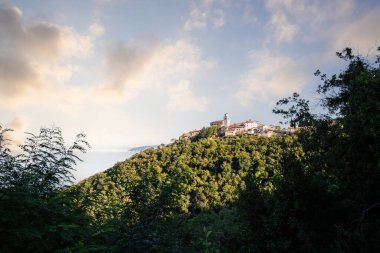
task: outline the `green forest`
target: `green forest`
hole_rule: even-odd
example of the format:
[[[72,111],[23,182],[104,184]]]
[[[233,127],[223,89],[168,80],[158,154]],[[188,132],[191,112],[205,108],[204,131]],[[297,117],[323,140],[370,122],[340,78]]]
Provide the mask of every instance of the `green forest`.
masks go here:
[[[380,47],[375,58],[354,54],[349,47],[337,54],[338,59],[345,62],[345,69],[334,75],[327,75],[318,70],[315,74],[321,83],[316,89],[320,109],[316,109],[297,93],[278,101],[273,112],[282,116],[287,124],[304,127],[299,132],[282,136],[264,137],[245,135],[229,138],[218,138],[216,128],[204,129],[197,139],[178,140],[170,144],[147,149],[101,173],[96,174],[75,184],[72,171],[80,160],[80,154],[90,147],[84,135],[80,134],[72,145],[65,145],[60,128],[42,128],[39,134],[31,134],[20,147],[23,152],[16,155],[11,152],[6,134],[12,129],[0,129],[0,252],[172,252],[380,252]]]

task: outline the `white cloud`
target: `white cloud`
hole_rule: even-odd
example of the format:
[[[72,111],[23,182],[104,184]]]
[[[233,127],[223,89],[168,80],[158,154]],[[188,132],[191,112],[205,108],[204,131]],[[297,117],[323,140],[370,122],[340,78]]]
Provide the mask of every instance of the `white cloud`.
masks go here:
[[[272,18],[271,23],[275,28],[274,37],[279,41],[287,42],[291,42],[297,33],[299,29],[298,26],[289,22],[287,17],[284,13],[276,12],[278,13],[273,14]]]
[[[363,16],[354,20],[347,25],[338,25],[334,27],[331,31],[332,40],[333,46],[333,50],[339,51],[346,47],[351,47],[356,50],[364,54],[369,50],[372,50],[376,48],[380,45],[380,31],[378,27],[380,23],[380,8],[376,8],[367,13]]]
[[[268,0],[266,3],[266,9],[272,14],[271,25],[275,28],[272,36],[278,41],[290,42],[296,35],[301,34],[304,42],[309,43],[321,41],[327,45],[326,51],[330,52],[339,51],[346,47],[350,47],[364,54],[378,46],[380,39],[380,31],[377,26],[380,22],[380,11],[379,7],[367,10],[359,8],[354,0],[340,1],[341,0],[322,1],[312,0],[308,1],[304,0]]]
[[[200,48],[193,44],[185,40],[180,39],[172,43],[164,44],[157,52],[156,51],[154,68],[157,75],[165,76],[166,77],[175,76],[176,78],[183,77],[191,77],[202,68],[211,66],[209,60],[203,60],[201,55],[202,53]]]
[[[133,2],[136,0],[92,0],[95,2],[100,5],[111,5],[127,3]]]
[[[203,69],[209,69],[214,67],[216,63],[212,61],[202,59],[200,49],[192,44],[184,40],[179,40],[163,44],[156,43],[155,41],[144,41],[125,43],[119,42],[111,44],[108,50],[105,63],[105,77],[103,82],[98,89],[97,94],[103,97],[121,101],[135,97],[145,90],[152,89],[162,93],[167,93],[169,88],[177,84],[183,79],[190,80]]]
[[[255,12],[253,7],[252,6],[247,4],[243,6],[243,14],[241,18],[242,22],[246,24],[254,24],[258,22],[258,18]]]
[[[282,8],[291,9],[291,8],[294,4],[296,1],[294,0],[267,0],[266,3],[266,7],[269,9],[275,9],[280,7]],[[299,1],[297,1],[298,3],[299,4],[303,3],[303,0]]]
[[[71,76],[75,68],[63,61],[71,58],[84,57],[88,55],[92,49],[92,42],[90,38],[76,33],[72,28],[60,26],[42,21],[35,21],[28,23],[24,23],[22,19],[22,13],[17,7],[3,4],[0,8],[0,85],[2,101],[9,104],[16,104],[24,100],[29,100],[32,94],[38,94],[43,89],[67,81]]]
[[[26,121],[24,118],[18,117],[14,117],[10,122],[6,123],[3,127],[8,128],[13,130],[6,133],[5,138],[9,140],[11,145],[10,148],[13,150],[18,151],[20,150],[16,147],[19,145],[23,144],[24,140],[25,134],[24,135],[26,125]]]
[[[158,139],[156,132],[148,126],[135,128],[134,122],[140,122],[140,117],[126,111],[125,102],[134,97],[138,97],[148,91],[153,93],[159,97],[156,102],[172,111],[200,111],[206,107],[206,98],[193,93],[194,87],[189,84],[181,84],[181,80],[191,81],[218,65],[215,61],[204,59],[200,48],[189,41],[182,39],[160,42],[154,39],[137,39],[126,42],[117,42],[94,45],[106,47],[96,49],[100,54],[95,56],[91,55],[97,34],[102,34],[98,28],[90,27],[87,35],[80,34],[73,28],[50,23],[46,21],[24,22],[20,9],[10,6],[0,6],[0,104],[9,116],[20,115],[29,119],[28,130],[37,129],[42,124],[50,125],[55,124],[69,131],[69,135],[83,130],[96,137],[95,145],[124,145],[126,138],[140,143]],[[98,85],[92,86],[92,79],[87,77],[88,72],[73,77],[76,72],[82,71],[83,63],[89,63],[88,70],[92,75],[99,75]],[[101,58],[104,49],[104,61],[93,62],[92,60]],[[179,104],[175,110],[169,109],[175,103]],[[144,133],[141,137],[142,129]]]
[[[191,10],[189,16],[185,22],[184,27],[184,31],[193,31],[199,29],[205,29],[209,26],[211,26],[215,29],[218,29],[222,27],[226,24],[226,21],[223,1],[205,0],[201,0],[194,2],[192,2],[191,6]]]
[[[301,88],[305,81],[305,72],[303,68],[305,61],[304,59],[297,59],[297,60],[284,56],[276,56],[265,50],[252,52],[251,59],[254,63],[254,67],[240,78],[240,86],[235,96],[241,105],[246,106],[250,105],[253,101],[258,100],[262,101],[276,99],[281,96],[285,96]]]
[[[100,36],[104,34],[105,30],[104,26],[98,23],[94,23],[90,25],[89,30],[90,33],[95,36]]]
[[[292,42],[295,36],[299,30],[299,26],[295,23],[290,23],[287,12],[292,12],[293,16],[296,11],[292,8],[294,1],[292,0],[268,0],[266,3],[266,8],[271,12],[271,16],[270,25],[274,28],[273,32],[272,37],[276,39],[277,42]],[[302,6],[302,3],[299,3],[298,7]]]
[[[171,112],[180,111],[178,112],[195,111],[203,111],[207,103],[207,99],[204,97],[196,97],[190,89],[190,85],[189,81],[181,80],[179,84],[169,89],[169,101],[166,106],[167,111]]]
[[[193,7],[190,13],[190,17],[189,18],[185,23],[184,28],[186,31],[190,31],[198,29],[202,29],[206,27],[207,25],[208,13],[209,12],[200,10],[198,7]]]
[[[355,5],[353,0],[342,1],[338,0],[325,1],[311,0],[267,0],[265,6],[266,8],[272,16],[269,24],[274,28],[273,33],[271,36],[279,42],[289,42],[293,41],[294,37],[299,34],[303,34],[303,38],[304,42],[310,42],[326,38],[331,35],[328,32],[330,27],[337,23],[346,23],[355,8]]]
[[[113,0],[95,0],[96,2],[101,3],[108,3],[112,1]]]
[[[15,117],[7,124],[6,124],[8,128],[12,129],[16,131],[21,131],[25,129],[25,127],[26,123],[24,119],[20,117]]]
[[[218,28],[220,28],[224,26],[225,24],[225,14],[223,10],[217,9],[219,10],[215,10],[214,15],[212,18],[213,26],[213,27],[217,29]]]

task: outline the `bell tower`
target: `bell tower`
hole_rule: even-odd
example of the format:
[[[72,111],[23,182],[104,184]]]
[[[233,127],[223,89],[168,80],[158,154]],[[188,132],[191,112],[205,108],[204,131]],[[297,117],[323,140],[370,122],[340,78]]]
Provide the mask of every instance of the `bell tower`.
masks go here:
[[[227,127],[230,125],[230,121],[228,113],[225,113],[224,116],[223,124],[226,128]]]

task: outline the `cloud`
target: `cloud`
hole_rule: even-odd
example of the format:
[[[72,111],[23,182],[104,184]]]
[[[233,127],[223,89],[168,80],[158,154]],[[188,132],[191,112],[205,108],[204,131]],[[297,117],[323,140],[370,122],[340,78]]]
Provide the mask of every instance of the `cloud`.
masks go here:
[[[12,129],[16,131],[20,131],[25,129],[25,120],[19,117],[16,117],[12,119],[7,125],[7,127]]]
[[[10,148],[13,150],[19,150],[17,146],[22,144],[24,140],[24,133],[26,125],[26,120],[20,117],[14,117],[11,121],[5,124],[5,128],[8,128],[13,130],[14,131],[7,132],[5,136],[6,139],[10,140],[10,144],[11,144]]]
[[[172,76],[177,79],[180,77],[191,77],[197,73],[200,69],[204,68],[213,67],[213,61],[207,60],[202,59],[202,53],[200,48],[193,44],[183,39],[179,39],[171,43],[166,44],[161,46],[157,51],[155,55],[155,63],[153,67],[155,70],[156,74],[160,75],[165,78]]]
[[[218,9],[217,11],[216,9],[212,18],[213,27],[217,29],[223,27],[225,24],[225,14],[223,10]]]
[[[251,53],[251,59],[254,64],[254,67],[241,77],[239,90],[236,92],[235,97],[242,106],[249,106],[254,100],[271,100],[280,96],[285,96],[300,89],[305,82],[305,73],[304,69],[305,59],[297,59],[297,60],[284,56],[275,55],[266,50],[256,51]]]
[[[74,68],[66,63],[63,63],[63,59],[67,59],[75,57],[84,57],[89,54],[92,48],[92,42],[89,37],[80,35],[71,28],[60,26],[43,21],[23,22],[21,10],[14,6],[4,4],[0,6],[0,87],[2,100],[11,103],[16,103],[33,93],[39,92],[42,89],[57,82],[63,82],[70,78]]]
[[[223,1],[209,0],[201,0],[194,2],[192,2],[191,6],[191,10],[189,16],[185,22],[184,27],[184,31],[192,31],[201,29],[205,29],[209,26],[211,26],[215,29],[218,29],[222,27],[226,24],[224,5]]]
[[[279,41],[287,42],[291,42],[297,33],[299,29],[300,28],[296,25],[289,22],[286,15],[282,14],[284,13],[276,12],[278,13],[273,14],[272,18],[271,23],[275,28],[274,37]]]
[[[345,23],[352,13],[355,8],[354,0],[341,1],[337,0],[325,1],[323,2],[315,0],[305,1],[307,0],[267,0],[265,6],[271,15],[271,18],[268,24],[273,28],[273,32],[270,36],[278,42],[292,42],[297,35],[303,35],[302,38],[305,42],[310,42],[330,37],[328,28],[332,26],[336,23]]]
[[[207,25],[208,13],[205,11],[203,11],[196,7],[193,7],[190,13],[190,17],[189,18],[185,23],[184,28],[186,31],[190,31],[198,29],[202,29],[206,27]]]
[[[102,25],[98,23],[94,23],[90,25],[89,30],[90,33],[95,36],[100,36],[104,34],[105,30],[104,26],[102,26]]]
[[[203,60],[201,56],[201,49],[185,40],[180,39],[173,42],[159,43],[155,40],[146,40],[132,41],[128,43],[116,42],[110,44],[106,54],[104,79],[97,91],[98,96],[115,100],[124,101],[135,97],[145,90],[153,90],[163,93],[168,93],[168,89],[173,86],[178,84],[182,79],[191,80],[195,75],[201,71],[215,67],[215,62],[208,60]]]
[[[95,0],[96,3],[101,4],[107,4],[112,2],[115,0]]]
[[[375,8],[367,13],[363,16],[354,20],[345,25],[340,24],[334,27],[331,31],[333,49],[339,51],[346,47],[351,47],[354,49],[359,51],[364,54],[368,50],[372,50],[376,48],[380,45],[380,30],[377,28],[380,23],[380,8]]]
[[[254,24],[258,22],[258,18],[255,12],[253,7],[250,5],[247,4],[243,6],[243,15],[241,17],[242,22],[245,24]]]
[[[269,24],[274,28],[272,36],[277,42],[292,42],[295,36],[299,30],[299,26],[296,24],[289,21],[287,12],[293,12],[294,15],[294,10],[291,8],[294,2],[293,0],[268,0],[266,3],[266,8],[272,14]]]
[[[105,81],[100,87],[100,92],[104,95],[115,95],[121,97],[133,97],[146,85],[140,83],[143,82],[145,71],[150,63],[153,59],[153,46],[149,45],[145,47],[134,43],[125,44],[122,42],[113,42],[108,47],[105,62]]]
[[[26,62],[22,56],[12,56],[11,54],[3,52],[0,56],[0,87],[1,91],[0,95],[4,100],[7,97],[13,98],[22,94],[26,92],[31,89],[37,89],[41,87],[41,84],[37,80],[37,74],[32,67]]]
[[[293,5],[294,5],[296,1],[294,0],[267,0],[266,3],[266,7],[269,9],[283,8],[287,9],[291,9]],[[298,4],[302,3],[304,1],[302,0],[297,2],[299,3]]]
[[[169,89],[169,101],[166,106],[166,110],[170,112],[174,112],[178,111],[182,112],[191,111],[203,111],[207,103],[207,99],[204,97],[196,97],[190,89],[190,85],[189,81],[181,80],[179,84]]]

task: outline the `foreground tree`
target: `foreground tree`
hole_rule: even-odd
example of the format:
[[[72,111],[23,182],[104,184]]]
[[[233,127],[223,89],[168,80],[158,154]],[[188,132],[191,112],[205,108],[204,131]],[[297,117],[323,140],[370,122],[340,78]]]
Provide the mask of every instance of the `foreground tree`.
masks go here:
[[[12,130],[0,128],[0,252],[91,252],[91,246],[85,244],[89,237],[89,219],[79,207],[73,202],[71,196],[63,190],[73,182],[72,171],[76,162],[80,160],[76,152],[84,152],[89,146],[83,134],[78,135],[72,146],[66,147],[59,128],[41,128],[39,135],[29,134],[25,144],[20,146],[22,153],[17,155],[12,154],[9,148],[10,142],[5,136]]]
[[[27,133],[28,137],[24,145],[19,145],[22,153],[18,155],[12,155],[8,147],[10,143],[5,137],[6,133],[12,131],[11,129],[0,129],[0,151],[1,155],[0,174],[1,178],[0,185],[0,189],[18,188],[20,187],[32,192],[38,196],[45,197],[58,190],[63,188],[67,185],[73,183],[74,178],[72,172],[77,161],[82,161],[75,152],[85,152],[87,147],[89,147],[84,134],[79,134],[74,142],[70,147],[66,147],[63,139],[61,130],[58,128],[42,128],[38,135]]]
[[[304,153],[302,156],[292,155],[281,162],[282,172],[274,180],[274,191],[264,191],[255,178],[249,180],[247,190],[242,196],[240,203],[240,210],[250,225],[253,249],[259,252],[378,252],[380,248],[380,171],[380,105],[379,101],[380,91],[380,53],[373,62],[359,55],[353,55],[351,49],[348,48],[337,54],[339,58],[348,62],[347,68],[339,74],[328,77],[317,70],[316,75],[321,77],[323,83],[318,87],[317,91],[321,98],[320,104],[326,113],[322,114],[312,113],[308,101],[303,99],[296,93],[291,97],[279,101],[273,112],[281,114],[295,126],[307,126],[298,136]]]

